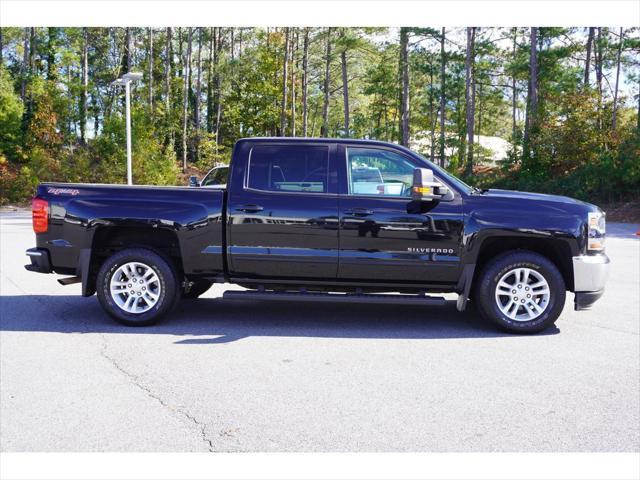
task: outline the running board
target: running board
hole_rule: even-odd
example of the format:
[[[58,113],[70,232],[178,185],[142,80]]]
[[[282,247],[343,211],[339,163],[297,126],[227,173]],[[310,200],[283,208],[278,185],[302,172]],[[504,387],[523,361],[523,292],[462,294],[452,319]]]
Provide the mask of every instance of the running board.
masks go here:
[[[419,305],[442,306],[446,304],[444,297],[436,297],[424,295],[376,294],[349,294],[313,292],[285,292],[263,291],[240,291],[230,290],[223,293],[223,299],[240,299],[263,300],[316,302],[366,303],[383,304]]]
[[[81,277],[77,276],[73,276],[75,277],[69,277],[58,279],[58,283],[64,286],[79,283],[82,281]]]

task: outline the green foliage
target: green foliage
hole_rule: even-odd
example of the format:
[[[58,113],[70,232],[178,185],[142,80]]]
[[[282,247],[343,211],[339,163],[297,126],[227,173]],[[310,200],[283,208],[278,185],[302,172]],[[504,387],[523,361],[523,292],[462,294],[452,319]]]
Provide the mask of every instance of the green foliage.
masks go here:
[[[19,146],[22,138],[21,129],[21,121],[23,113],[23,105],[19,96],[15,92],[11,80],[10,75],[6,69],[0,66],[0,154],[11,160],[15,161],[19,159]]]
[[[229,164],[230,158],[230,152],[224,145],[220,145],[216,143],[214,134],[208,134],[200,141],[200,149],[199,151],[200,155],[195,167],[204,172],[209,170],[213,166],[219,164]]]
[[[27,201],[38,181],[125,183],[126,161],[123,90],[110,86],[129,64],[144,77],[131,88],[134,184],[183,185],[194,167],[202,173],[218,163],[228,163],[234,142],[242,136],[294,135],[303,135],[303,77],[306,81],[307,136],[320,136],[323,119],[327,38],[330,42],[327,116],[329,137],[345,136],[395,141],[399,131],[400,89],[398,29],[381,28],[331,28],[272,28],[173,28],[169,45],[167,28],[2,28],[3,52],[0,73],[0,203]],[[496,163],[491,152],[474,141],[476,171],[466,180],[477,185],[566,194],[592,201],[637,198],[640,187],[640,128],[636,90],[640,77],[640,39],[637,28],[627,28],[620,43],[619,30],[602,27],[591,52],[590,82],[584,86],[587,28],[538,28],[538,106],[529,128],[525,126],[530,75],[530,28],[482,28],[476,29],[473,63],[475,90],[474,136],[499,136],[512,144],[505,160]],[[467,127],[465,93],[465,31],[458,28],[445,30],[445,78],[441,78],[441,29],[410,27],[409,32],[409,59],[410,138],[440,139],[440,98],[444,96],[446,167],[456,174],[467,171]],[[345,131],[343,61],[346,69],[349,108],[349,132]],[[613,127],[615,80],[618,63],[622,72],[615,108],[617,125]],[[284,57],[288,55],[286,102],[282,102]],[[603,81],[598,86],[596,49],[602,59]],[[192,32],[191,62],[187,70],[188,32]],[[180,171],[185,140],[187,171]],[[309,36],[304,76],[304,37]],[[289,33],[289,50],[285,51],[285,32]],[[281,115],[285,120],[285,132],[280,132]],[[124,41],[131,38],[129,54]]]
[[[177,159],[174,151],[163,146],[160,139],[154,134],[154,130],[145,113],[142,109],[136,109],[133,114],[132,123],[133,127],[132,136],[133,149],[132,151],[133,177],[135,184],[164,185],[171,185],[177,182],[178,174]],[[102,133],[99,137],[89,143],[89,155],[97,166],[97,178],[106,183],[124,183],[126,179],[126,145],[124,117],[113,115],[105,121]]]

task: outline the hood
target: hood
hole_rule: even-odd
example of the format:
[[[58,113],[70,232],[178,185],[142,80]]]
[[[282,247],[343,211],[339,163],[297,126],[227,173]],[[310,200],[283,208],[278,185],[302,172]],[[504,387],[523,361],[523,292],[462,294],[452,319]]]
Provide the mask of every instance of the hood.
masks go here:
[[[488,189],[480,196],[489,198],[502,199],[509,201],[516,201],[534,202],[540,204],[544,204],[561,208],[564,206],[568,211],[595,211],[600,209],[597,206],[586,202],[569,197],[557,195],[546,194],[507,190],[495,189]]]

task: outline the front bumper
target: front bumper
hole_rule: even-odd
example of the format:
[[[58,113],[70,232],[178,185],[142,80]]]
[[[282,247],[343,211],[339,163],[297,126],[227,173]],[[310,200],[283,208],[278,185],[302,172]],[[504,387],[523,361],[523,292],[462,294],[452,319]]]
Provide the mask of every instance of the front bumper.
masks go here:
[[[588,309],[602,296],[609,273],[609,268],[610,260],[604,253],[597,255],[583,255],[573,257],[574,290],[575,294],[575,310],[581,310]]]
[[[46,249],[36,248],[29,248],[25,253],[31,259],[31,264],[25,265],[25,269],[35,272],[42,273],[51,273],[53,272],[49,255],[49,253]]]

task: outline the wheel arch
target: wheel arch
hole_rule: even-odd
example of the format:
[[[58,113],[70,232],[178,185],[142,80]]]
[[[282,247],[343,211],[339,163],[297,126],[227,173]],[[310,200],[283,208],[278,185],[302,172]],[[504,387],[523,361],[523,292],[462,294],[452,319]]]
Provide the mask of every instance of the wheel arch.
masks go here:
[[[476,265],[473,280],[474,284],[479,274],[490,260],[503,253],[511,251],[525,250],[540,254],[551,261],[559,270],[565,283],[567,290],[572,291],[574,287],[572,257],[572,251],[570,245],[566,242],[560,239],[554,238],[535,238],[515,236],[494,236],[484,239],[479,248],[476,259]]]
[[[129,248],[144,248],[152,251],[162,256],[174,266],[180,277],[184,275],[184,271],[178,237],[175,232],[169,229],[137,226],[101,226],[94,232],[90,251],[85,257],[88,264],[82,266],[84,273],[82,277],[84,297],[95,294],[96,284],[96,277],[101,265],[109,256],[118,251]]]

